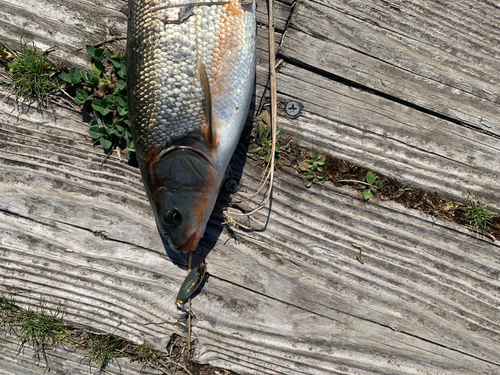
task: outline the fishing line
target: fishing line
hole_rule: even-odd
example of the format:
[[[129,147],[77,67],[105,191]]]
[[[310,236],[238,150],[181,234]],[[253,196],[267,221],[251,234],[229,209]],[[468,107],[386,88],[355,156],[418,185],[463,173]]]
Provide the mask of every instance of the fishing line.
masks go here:
[[[263,175],[265,175],[264,181],[258,189],[249,199],[251,199],[257,195],[266,185],[269,180],[269,183],[264,200],[258,207],[249,212],[242,213],[226,211],[224,215],[226,218],[231,219],[231,215],[238,216],[249,216],[261,210],[269,203],[272,192],[275,164],[276,136],[277,128],[276,124],[277,120],[277,106],[276,73],[275,48],[273,10],[272,0],[268,1],[269,43],[269,58],[270,80],[271,119],[272,141],[270,160],[265,169]]]

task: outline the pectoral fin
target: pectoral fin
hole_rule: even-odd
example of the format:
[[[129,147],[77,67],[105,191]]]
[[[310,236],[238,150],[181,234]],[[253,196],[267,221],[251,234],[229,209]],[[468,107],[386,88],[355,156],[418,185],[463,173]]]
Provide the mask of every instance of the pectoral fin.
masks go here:
[[[207,143],[211,146],[215,146],[216,138],[216,131],[213,120],[212,113],[212,100],[209,82],[206,70],[204,64],[199,60],[198,67],[199,75],[202,88],[204,94],[203,107],[204,112],[207,123],[207,127],[205,135]]]

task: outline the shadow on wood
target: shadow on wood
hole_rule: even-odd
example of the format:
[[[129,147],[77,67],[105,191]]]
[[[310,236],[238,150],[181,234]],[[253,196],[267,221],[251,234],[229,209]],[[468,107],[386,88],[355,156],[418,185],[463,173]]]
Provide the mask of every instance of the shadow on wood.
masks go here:
[[[409,373],[460,374],[499,373],[500,341],[500,246],[457,225],[434,219],[389,201],[363,201],[357,190],[317,184],[306,190],[301,177],[292,169],[277,172],[270,221],[266,231],[249,233],[233,228],[231,234],[220,226],[217,213],[209,224],[208,239],[215,244],[206,258],[210,277],[200,294],[193,301],[196,360],[248,374],[404,374]],[[282,104],[292,98],[304,107],[297,120],[281,116],[278,125],[302,147],[337,156],[418,187],[434,190],[453,199],[463,199],[471,188],[498,210],[499,187],[498,78],[496,10],[492,4],[428,2],[425,6],[416,3],[300,1],[277,3],[277,40],[284,39],[279,54],[284,60],[277,77]],[[67,321],[164,350],[173,332],[180,334],[175,297],[186,274],[167,257],[137,171],[112,154],[103,165],[102,148],[93,147],[80,113],[57,105],[49,111],[30,110],[18,113],[11,98],[0,103],[0,293],[25,307],[37,306],[42,295],[48,309],[63,304]],[[99,43],[110,36],[107,24],[125,32],[127,18],[119,12],[125,1],[81,2],[38,0],[30,4],[9,0],[2,5],[0,30],[10,44],[18,41],[23,24],[26,37],[32,37],[41,49],[58,46],[61,60],[72,66],[84,67],[88,63],[78,49],[88,43]],[[27,360],[27,355],[15,356],[16,340],[7,334],[0,339],[2,371],[41,373],[44,369]],[[267,82],[265,5],[259,2],[257,104]],[[241,175],[239,197],[248,198],[260,181],[261,169],[248,159]],[[60,373],[79,366],[76,358],[56,351],[52,357]],[[266,212],[259,212],[252,219],[257,226],[266,223]],[[357,260],[359,249],[362,245],[364,265]]]

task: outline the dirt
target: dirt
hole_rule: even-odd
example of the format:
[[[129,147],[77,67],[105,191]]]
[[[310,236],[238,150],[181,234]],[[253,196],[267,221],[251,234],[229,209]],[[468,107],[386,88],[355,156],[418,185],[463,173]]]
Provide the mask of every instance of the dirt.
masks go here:
[[[437,218],[449,220],[468,227],[473,230],[483,235],[482,231],[477,228],[471,228],[466,219],[467,206],[461,203],[454,202],[445,198],[434,192],[429,192],[419,188],[413,188],[382,175],[376,175],[377,180],[382,181],[383,187],[377,191],[372,199],[391,200],[399,203],[407,208],[419,210]],[[325,180],[330,181],[336,185],[340,186],[348,184],[358,188],[357,184],[352,182],[341,182],[347,180],[356,180],[361,182],[365,182],[366,175],[370,170],[349,163],[343,160],[329,156],[327,156],[325,161],[324,172]],[[487,230],[485,236],[491,239],[500,239],[500,215],[491,220]],[[361,190],[364,189],[359,188],[361,197]]]
[[[373,195],[370,199],[390,200],[401,204],[407,208],[419,210],[437,218],[449,220],[465,226],[492,241],[500,240],[500,215],[490,220],[485,233],[479,228],[471,227],[466,219],[467,205],[449,200],[434,192],[430,192],[423,189],[410,187],[386,176],[375,173],[376,179],[383,183],[382,188],[378,189],[372,186]],[[330,182],[338,186],[350,185],[360,191],[360,199],[364,199],[362,192],[368,187],[360,184],[365,183],[367,173],[372,171],[328,155],[324,159],[325,163],[322,172],[325,181]],[[277,142],[281,146],[278,158],[280,164],[276,165],[277,169],[286,168],[297,171],[297,167],[308,157],[308,153],[295,144],[290,136],[285,138],[280,135]],[[254,153],[248,154],[252,159],[256,160],[262,165],[264,160]],[[255,143],[257,139],[254,129],[252,133],[251,142]],[[470,202],[473,202],[475,197],[471,194]]]

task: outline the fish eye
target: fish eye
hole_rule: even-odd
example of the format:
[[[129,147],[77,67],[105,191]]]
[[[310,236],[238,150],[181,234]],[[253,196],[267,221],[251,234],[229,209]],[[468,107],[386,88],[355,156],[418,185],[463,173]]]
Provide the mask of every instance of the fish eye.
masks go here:
[[[164,224],[171,227],[179,225],[181,223],[182,219],[181,213],[176,209],[172,209],[166,212],[165,212],[163,220]]]

